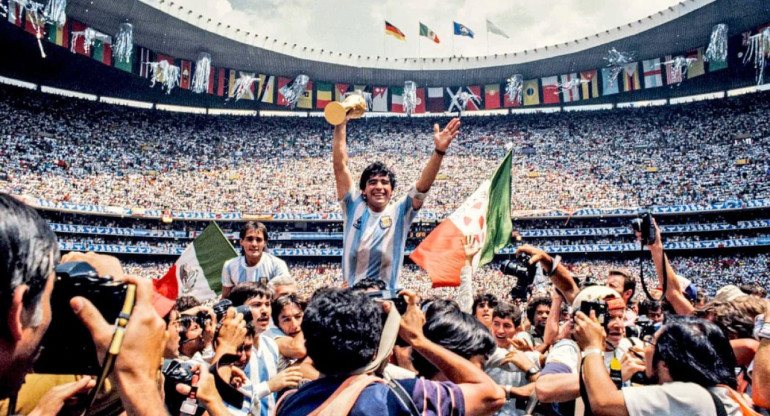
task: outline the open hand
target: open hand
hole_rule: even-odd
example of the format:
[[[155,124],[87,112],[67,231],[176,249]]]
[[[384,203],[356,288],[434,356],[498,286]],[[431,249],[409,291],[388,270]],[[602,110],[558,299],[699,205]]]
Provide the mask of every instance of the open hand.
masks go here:
[[[436,149],[442,152],[445,152],[453,140],[458,134],[460,125],[460,120],[457,118],[453,118],[442,131],[438,124],[434,124],[434,144]]]

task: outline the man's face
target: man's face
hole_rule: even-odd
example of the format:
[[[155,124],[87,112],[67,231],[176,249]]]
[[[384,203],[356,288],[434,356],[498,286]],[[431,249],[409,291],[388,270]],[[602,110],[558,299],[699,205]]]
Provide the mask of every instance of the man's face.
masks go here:
[[[248,263],[254,263],[258,262],[266,246],[266,242],[262,231],[250,229],[246,233],[240,242],[245,257]]]
[[[611,342],[613,345],[617,346],[625,335],[625,328],[623,316],[624,314],[624,309],[615,309],[608,311],[607,319],[610,321],[607,324],[607,340]]]
[[[382,211],[388,204],[392,195],[392,185],[387,175],[373,175],[367,180],[366,185],[363,191],[367,204],[373,211],[378,212]]]
[[[499,347],[507,349],[510,345],[509,339],[513,338],[517,334],[517,329],[516,327],[510,318],[493,317],[492,324],[493,333]]]
[[[264,296],[257,296],[247,300],[244,304],[250,307],[253,319],[256,334],[260,334],[268,328],[270,322],[271,310],[271,302],[269,298]]]
[[[538,305],[535,310],[534,319],[533,325],[540,330],[544,330],[548,316],[550,312],[550,306],[546,305]]]
[[[191,349],[196,352],[201,351],[206,348],[206,344],[203,335],[203,329],[194,318],[189,324],[188,328],[185,333],[186,340],[183,344],[186,349]],[[192,351],[187,351],[188,355]]]
[[[278,321],[277,326],[288,336],[293,337],[297,335],[301,332],[301,325],[304,313],[296,304],[292,303],[285,306],[278,316]]]
[[[169,322],[167,326],[167,331],[168,336],[165,344],[163,358],[174,358],[178,357],[179,353],[180,329],[181,331],[180,322],[180,313],[176,310],[172,310],[169,315]]]
[[[660,370],[664,363],[658,361],[657,365],[653,365],[653,357],[658,338],[662,330],[658,330],[655,334],[651,343],[647,343],[644,350],[645,362],[645,374],[647,378],[654,382],[661,383],[668,382],[670,377]]]
[[[286,285],[280,285],[274,287],[274,292],[273,299],[276,299],[280,297],[285,295],[292,294],[297,295],[297,288],[295,284],[290,284]]]
[[[625,279],[622,275],[616,274],[612,274],[607,277],[606,285],[617,292],[623,297],[624,301],[628,302],[627,296],[624,292]]]
[[[487,327],[491,327],[492,322],[493,308],[488,302],[483,302],[478,304],[475,311],[475,317]]]
[[[243,369],[249,364],[253,348],[253,336],[246,336],[242,345],[238,348],[237,353],[239,354],[239,358],[235,365],[240,368]]]
[[[661,307],[658,309],[652,310],[648,310],[647,315],[650,320],[655,324],[661,323],[664,319],[664,315]]]

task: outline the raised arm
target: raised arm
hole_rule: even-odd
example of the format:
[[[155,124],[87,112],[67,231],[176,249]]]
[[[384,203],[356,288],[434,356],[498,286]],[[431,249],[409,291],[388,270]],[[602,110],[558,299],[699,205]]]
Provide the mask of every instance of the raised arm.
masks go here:
[[[647,246],[651,253],[656,270],[660,285],[666,288],[665,296],[678,315],[693,315],[694,307],[685,297],[679,284],[679,279],[676,278],[676,274],[665,254],[663,248],[660,231],[653,219],[655,230],[655,242],[651,245]],[[641,234],[637,232],[637,236],[641,239]],[[665,266],[666,277],[663,272]],[[667,284],[664,283],[667,277]]]
[[[348,120],[343,123],[334,127],[333,152],[333,164],[338,200],[342,200],[349,191],[353,184],[353,179],[348,166],[348,157],[346,141],[346,128]]]
[[[442,131],[437,123],[434,126],[434,150],[428,162],[424,168],[421,175],[416,184],[416,188],[418,192],[423,193],[428,192],[432,185],[440,168],[443,159],[443,155],[446,151],[451,143],[458,133],[460,125],[459,118],[453,118]],[[424,202],[415,198],[413,201],[413,209],[418,210]],[[335,174],[336,172],[336,160],[335,162]]]
[[[465,235],[462,240],[465,256],[464,266],[462,267],[460,277],[460,285],[456,300],[462,312],[473,314],[472,308],[473,300],[473,287],[472,276],[473,268],[472,264],[474,256],[480,251],[482,247],[476,240],[473,235]]]
[[[571,304],[580,289],[575,282],[571,274],[561,262],[556,265],[556,269],[552,274],[552,269],[554,266],[554,259],[541,249],[530,245],[523,245],[516,250],[516,256],[521,252],[528,253],[531,257],[530,264],[534,264],[540,262],[545,275],[549,276],[555,287],[562,292],[566,301]]]

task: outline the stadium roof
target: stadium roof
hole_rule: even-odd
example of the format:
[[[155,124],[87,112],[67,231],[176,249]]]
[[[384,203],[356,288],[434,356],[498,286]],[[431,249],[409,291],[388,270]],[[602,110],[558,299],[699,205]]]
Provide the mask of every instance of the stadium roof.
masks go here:
[[[128,21],[135,25],[135,44],[178,58],[195,60],[200,51],[211,52],[213,65],[292,77],[303,72],[313,79],[371,85],[398,85],[409,79],[421,86],[471,85],[501,82],[516,73],[532,78],[598,68],[606,65],[605,57],[610,46],[622,51],[637,51],[640,59],[683,53],[687,49],[707,45],[712,26],[719,23],[728,23],[731,36],[770,22],[770,3],[765,0],[688,0],[646,18],[585,38],[532,50],[490,56],[439,58],[394,58],[356,55],[334,51],[313,49],[279,41],[208,19],[171,0],[68,0],[68,15],[108,34],[116,34],[119,23]]]

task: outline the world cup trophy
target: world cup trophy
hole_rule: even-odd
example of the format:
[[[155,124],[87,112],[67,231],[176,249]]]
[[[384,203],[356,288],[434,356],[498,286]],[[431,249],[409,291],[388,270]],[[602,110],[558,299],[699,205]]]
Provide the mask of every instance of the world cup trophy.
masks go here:
[[[351,93],[341,102],[332,102],[327,104],[324,110],[324,116],[327,122],[335,126],[343,123],[348,115],[353,119],[362,117],[367,109],[366,101],[363,96],[357,93]]]

